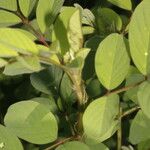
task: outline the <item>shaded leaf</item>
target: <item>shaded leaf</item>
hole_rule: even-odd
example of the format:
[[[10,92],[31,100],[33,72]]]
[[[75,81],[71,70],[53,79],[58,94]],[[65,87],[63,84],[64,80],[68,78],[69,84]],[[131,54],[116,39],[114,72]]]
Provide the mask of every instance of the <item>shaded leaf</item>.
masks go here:
[[[56,17],[60,11],[61,8],[63,4],[64,0],[39,0],[36,13],[37,17],[37,21],[40,28],[43,33],[47,30],[46,29],[50,27],[50,25],[52,25]]]
[[[27,56],[29,57],[18,57],[16,62],[11,63],[6,66],[4,70],[4,74],[13,76],[14,75],[24,74],[29,73],[37,72],[41,70],[41,68],[38,57],[34,56],[35,57],[31,57]]]

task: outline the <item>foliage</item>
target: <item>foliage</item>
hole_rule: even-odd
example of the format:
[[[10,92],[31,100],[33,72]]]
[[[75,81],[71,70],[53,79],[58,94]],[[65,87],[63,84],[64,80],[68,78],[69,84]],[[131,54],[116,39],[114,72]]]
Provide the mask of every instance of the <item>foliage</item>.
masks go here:
[[[99,1],[73,0],[68,1],[62,0],[1,0],[0,3],[0,149],[5,150],[78,150],[134,150],[150,150],[150,101],[150,83],[149,79],[150,71],[150,0],[137,1],[125,0],[103,0]]]

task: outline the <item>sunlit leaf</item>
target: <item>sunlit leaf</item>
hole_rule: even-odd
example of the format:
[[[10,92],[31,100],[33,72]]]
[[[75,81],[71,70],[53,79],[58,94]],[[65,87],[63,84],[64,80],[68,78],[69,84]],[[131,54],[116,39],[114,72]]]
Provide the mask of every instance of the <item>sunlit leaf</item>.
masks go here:
[[[121,83],[125,78],[128,72],[130,62],[129,57],[127,51],[126,45],[123,36],[118,34],[111,34],[105,39],[101,42],[97,51],[95,61],[95,67],[97,75],[101,83],[108,89],[113,89],[120,85]]]
[[[85,137],[88,139],[92,139],[98,142],[101,142],[107,139],[111,136],[113,135],[117,128],[118,121],[115,119],[118,113],[119,109],[119,99],[118,95],[110,95],[112,96],[108,96],[102,97],[93,101],[87,108],[84,113],[83,118],[83,124]]]
[[[0,149],[5,150],[23,150],[23,147],[21,143],[17,137],[18,136],[16,136],[5,127],[1,125],[0,126]]]
[[[20,102],[19,102],[10,106],[7,113],[5,117],[5,124],[8,129],[20,138],[32,143],[39,144],[44,144],[55,141],[57,137],[58,126],[57,128],[57,122],[53,114],[43,105],[37,102],[31,101],[22,101]]]
[[[146,75],[150,73],[150,30],[149,25],[150,27],[150,21],[149,17],[150,11],[149,7],[150,5],[150,1],[146,0],[144,0],[137,6],[134,12],[130,23],[129,32],[129,39],[130,45],[131,55],[135,64],[142,74]]]

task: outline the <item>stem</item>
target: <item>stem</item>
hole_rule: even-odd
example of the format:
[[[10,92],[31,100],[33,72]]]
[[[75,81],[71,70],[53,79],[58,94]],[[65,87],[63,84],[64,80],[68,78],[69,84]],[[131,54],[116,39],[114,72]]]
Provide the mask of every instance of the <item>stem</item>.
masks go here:
[[[59,67],[65,71],[69,77],[71,81],[74,86],[75,89],[74,89],[76,93],[78,100],[78,107],[79,113],[77,121],[78,120],[77,128],[79,133],[81,133],[83,131],[82,118],[83,114],[82,110],[84,106],[84,104],[87,98],[87,95],[83,84],[82,81],[78,81],[78,77],[77,79],[75,75],[74,77],[74,72],[70,71],[67,67],[63,65],[58,63],[55,61],[48,58],[43,57],[39,56],[41,62],[45,63],[46,64],[51,64],[55,65]]]
[[[34,29],[33,26],[28,22],[30,21],[25,21],[25,23],[24,24],[28,26],[34,33],[37,37],[38,39],[44,46],[49,47],[49,45],[46,41],[44,36]]]
[[[142,80],[144,81],[141,81],[132,85],[127,86],[120,89],[115,90],[105,94],[105,96],[107,96],[111,94],[117,94],[122,92],[127,91],[133,88],[138,86],[146,80]]]
[[[70,120],[68,115],[66,113],[65,117],[67,122],[68,122],[72,135],[75,136],[75,132]]]
[[[75,136],[77,137],[74,136],[67,138],[59,141],[55,144],[43,150],[51,150],[59,146],[60,145],[65,143],[66,142],[74,140],[79,140],[81,138],[79,136]]]
[[[117,142],[118,142],[117,146],[117,150],[121,150],[122,144],[122,122],[121,117],[119,119],[119,129],[117,131]],[[122,109],[120,106],[119,111],[119,116],[121,116],[122,113]]]
[[[123,113],[122,114],[120,117],[123,118],[139,110],[140,108],[141,107],[137,106],[133,108],[132,108],[127,111]]]

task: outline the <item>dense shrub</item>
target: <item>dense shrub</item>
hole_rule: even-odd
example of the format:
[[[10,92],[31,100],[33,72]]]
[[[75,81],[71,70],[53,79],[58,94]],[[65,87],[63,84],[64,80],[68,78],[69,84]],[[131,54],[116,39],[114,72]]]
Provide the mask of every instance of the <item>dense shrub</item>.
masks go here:
[[[54,149],[59,150],[126,150],[150,150],[150,85],[149,81],[150,67],[150,0],[139,1],[123,0],[104,0],[100,1],[74,0],[0,0],[0,150],[50,150]]]

